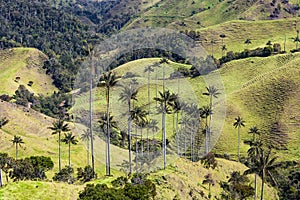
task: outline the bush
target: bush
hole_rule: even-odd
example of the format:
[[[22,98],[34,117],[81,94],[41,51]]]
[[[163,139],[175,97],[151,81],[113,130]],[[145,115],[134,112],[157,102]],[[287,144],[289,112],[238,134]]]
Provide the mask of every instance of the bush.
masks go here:
[[[72,184],[74,181],[73,174],[74,176],[74,169],[72,167],[68,166],[67,166],[60,171],[61,172],[55,173],[55,174],[53,178],[54,181],[66,182],[70,184]]]
[[[89,181],[92,180],[95,176],[96,178],[96,174],[92,172],[94,171],[93,170],[91,166],[86,166],[84,169],[84,171],[82,168],[78,168],[77,171],[77,179],[84,183]]]
[[[146,175],[137,174],[139,175],[134,175],[132,179],[130,184],[126,177],[120,177],[113,181],[112,184],[115,187],[111,188],[107,187],[108,186],[104,184],[100,184],[94,185],[88,184],[85,188],[79,195],[79,199],[84,200],[122,200],[144,200],[153,199],[156,195],[156,187],[154,183],[146,178]],[[138,182],[137,180],[138,177]]]
[[[12,167],[12,171],[10,171],[9,175],[14,181],[23,180],[32,180],[39,179],[43,180],[43,179],[47,178],[45,172],[52,169],[54,165],[51,159],[52,158],[41,156],[31,156],[31,157],[14,161],[11,165]]]
[[[33,85],[33,81],[29,81],[27,85],[30,87]]]
[[[4,95],[0,95],[0,100],[2,100],[8,102],[13,98],[6,94],[2,94]]]

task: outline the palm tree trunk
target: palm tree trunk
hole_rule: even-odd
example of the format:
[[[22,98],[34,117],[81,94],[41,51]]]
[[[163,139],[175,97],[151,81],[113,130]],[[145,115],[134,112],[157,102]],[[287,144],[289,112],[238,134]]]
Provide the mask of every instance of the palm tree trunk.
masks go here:
[[[16,143],[16,161],[18,158],[18,143]]]
[[[128,114],[129,112],[128,121],[128,143],[129,159],[129,174],[133,173],[132,172],[132,168],[131,166],[132,164],[131,149],[131,119],[130,112],[131,108],[130,99],[128,102]]]
[[[61,134],[60,131],[58,134],[59,138],[59,142],[58,140],[59,144],[59,171],[61,171]]]
[[[210,147],[211,133],[211,129],[212,115],[212,95],[210,95],[210,112],[211,112],[209,116],[210,116],[209,124],[209,128],[207,133],[208,135],[208,148],[207,146],[208,150],[208,153],[210,151]]]
[[[263,200],[264,192],[264,169],[262,175],[262,180],[261,193],[261,200]]]
[[[176,125],[176,129],[175,131],[176,133],[175,132],[176,136],[177,150],[177,155],[179,155],[179,139],[178,124],[178,117],[179,113],[177,111],[176,116],[176,123],[175,121]]]
[[[209,129],[208,124],[208,117],[206,117],[206,121],[205,134],[205,153],[208,154],[209,152],[209,135],[208,134],[209,130],[207,129]]]
[[[150,109],[151,111],[150,102],[150,69],[148,72],[148,114],[150,118]],[[149,150],[149,129],[147,126],[147,157],[149,160],[149,153],[150,155]]]
[[[69,152],[68,151],[69,154],[69,166],[71,167],[70,154],[70,144],[71,146],[70,141],[68,147],[69,145],[69,150],[68,148]]]
[[[110,121],[109,123],[110,118],[109,107],[110,107],[109,96],[110,92],[109,94],[109,87],[107,87],[106,92],[107,92],[106,96],[107,106],[107,128],[106,126],[107,130],[106,143],[106,175],[108,176],[112,175],[110,173]]]
[[[257,198],[257,175],[255,172],[254,186],[254,200],[258,199]]]
[[[90,165],[89,154],[89,148],[90,150],[89,145],[89,140],[87,143],[87,165],[89,166]]]
[[[238,128],[238,161],[240,161],[240,125]]]
[[[90,75],[90,92],[89,96],[90,95],[89,103],[90,109],[89,107],[90,111],[90,119],[89,123],[91,143],[91,147],[92,163],[92,168],[93,176],[95,179],[94,175],[95,177],[95,172],[94,155],[94,145],[93,136],[92,119],[92,75],[93,61],[92,64]],[[89,153],[88,154],[88,166],[90,162],[89,156]],[[88,150],[89,151],[89,147]]]
[[[163,144],[163,149],[164,165],[164,169],[166,169],[166,113],[165,109],[166,110],[165,106],[166,106],[164,102],[163,108],[162,123],[163,129],[163,133],[162,137],[163,141],[162,140]]]
[[[136,174],[138,174],[138,145],[137,132],[137,124],[136,126]]]
[[[0,167],[0,187],[2,187],[3,186],[2,181],[2,169]]]

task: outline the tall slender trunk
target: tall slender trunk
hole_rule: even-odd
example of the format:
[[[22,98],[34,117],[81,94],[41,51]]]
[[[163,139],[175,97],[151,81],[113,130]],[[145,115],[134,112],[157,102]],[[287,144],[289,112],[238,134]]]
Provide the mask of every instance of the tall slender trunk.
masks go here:
[[[133,173],[132,172],[132,165],[131,167],[132,163],[131,150],[131,118],[130,114],[131,106],[130,99],[128,102],[128,114],[129,112],[128,121],[128,143],[129,159],[129,174]]]
[[[163,141],[161,142],[163,142],[162,147],[163,145],[163,151],[164,165],[164,169],[166,169],[166,108],[165,108],[166,106],[164,101],[163,108],[162,123],[163,128],[163,132],[162,137]]]
[[[142,126],[140,126],[141,140],[141,155],[143,158],[143,150],[144,152],[143,147],[143,130]]]
[[[59,138],[59,142],[58,140],[59,144],[59,171],[61,171],[61,134],[60,131],[58,134]]]
[[[264,185],[265,179],[264,181],[265,178],[264,173],[264,169],[262,175],[262,180],[261,193],[261,200],[263,200],[264,196]]]
[[[2,180],[2,169],[0,167],[0,187],[4,186],[3,185]]]
[[[210,112],[211,112],[209,116],[210,117],[208,129],[207,134],[208,135],[207,138],[208,139],[207,144],[207,150],[209,150],[205,153],[208,153],[210,151],[210,147],[211,133],[211,129],[212,115],[212,95],[210,95]]]
[[[18,158],[18,143],[16,143],[16,161]]]
[[[175,129],[176,133],[176,137],[177,149],[177,155],[179,155],[179,138],[178,123],[178,117],[179,113],[177,111],[176,116],[176,123],[175,121],[176,125],[176,131]]]
[[[190,158],[193,163],[193,131],[191,127],[190,132]]]
[[[136,126],[136,174],[138,174],[138,145],[137,132],[137,124]]]
[[[156,99],[158,96],[158,67],[156,67]],[[156,100],[156,107],[158,107],[158,103]]]
[[[255,172],[255,175],[254,179],[255,177],[254,182],[254,200],[258,199],[257,198],[257,175]]]
[[[209,152],[209,135],[208,134],[209,130],[207,129],[209,129],[208,124],[208,117],[206,117],[206,121],[205,132],[205,153],[208,154]]]
[[[89,148],[90,150],[89,146],[89,142],[90,142],[88,139],[87,146],[87,163],[88,167],[90,164],[90,160],[89,159],[90,155],[89,154]]]
[[[165,68],[163,64],[163,94],[165,91]]]
[[[69,157],[69,165],[71,168],[71,164],[70,153],[70,145],[71,145],[69,141],[68,147],[69,147],[68,151]]]
[[[240,161],[240,125],[238,128],[238,161]]]
[[[106,89],[107,95],[106,93],[107,109],[107,128],[106,145],[106,175],[109,176],[111,175],[110,170],[110,116],[109,109],[110,105],[109,98],[110,90],[108,86]]]
[[[89,107],[90,111],[90,119],[89,123],[90,129],[91,147],[92,163],[92,169],[94,179],[95,177],[95,169],[94,152],[94,146],[93,135],[92,118],[92,86],[93,88],[92,81],[92,75],[93,61],[92,59],[92,63],[90,75],[90,97],[89,102],[90,100],[89,104],[90,108]],[[88,156],[88,164],[90,163],[89,154]],[[89,149],[88,150],[89,152]]]
[[[148,72],[148,115],[150,119],[150,112],[151,108],[150,103],[150,69]],[[150,124],[147,124],[147,157],[149,160],[149,153],[150,155],[149,148],[149,130],[148,125]]]

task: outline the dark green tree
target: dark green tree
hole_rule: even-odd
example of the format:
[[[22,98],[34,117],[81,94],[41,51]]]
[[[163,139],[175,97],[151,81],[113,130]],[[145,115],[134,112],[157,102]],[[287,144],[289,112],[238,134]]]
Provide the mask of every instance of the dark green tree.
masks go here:
[[[1,119],[0,117],[0,129],[2,129],[2,127],[6,125],[9,121],[6,117],[2,117]]]

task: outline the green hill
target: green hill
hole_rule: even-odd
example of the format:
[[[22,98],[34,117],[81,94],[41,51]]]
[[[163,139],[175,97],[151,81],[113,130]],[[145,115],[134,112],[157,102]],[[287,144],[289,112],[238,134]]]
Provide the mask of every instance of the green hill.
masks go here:
[[[290,140],[289,145],[289,150],[278,152],[282,160],[291,160],[298,159],[297,143],[299,143],[298,131],[296,130],[297,124],[297,113],[299,113],[298,107],[296,103],[299,80],[296,79],[299,72],[298,64],[300,60],[300,53],[294,54],[277,55],[264,58],[250,58],[229,62],[213,73],[220,73],[224,85],[226,98],[226,105],[227,109],[225,123],[220,138],[213,138],[216,143],[214,150],[218,153],[236,155],[237,150],[237,141],[236,136],[237,132],[232,125],[236,116],[241,115],[246,121],[246,128],[242,129],[242,140],[249,138],[248,131],[250,127],[256,125],[267,133],[273,123],[279,122],[281,131],[288,133]],[[115,70],[119,75],[123,75],[128,71],[138,74],[137,80],[140,84],[137,104],[146,107],[147,101],[147,75],[143,71],[145,67],[158,61],[160,59],[144,59],[133,61],[121,66]],[[195,101],[199,103],[199,106],[207,105],[208,101],[202,94],[205,90],[205,86],[204,77],[198,77],[193,79],[188,78],[180,80],[182,89],[180,95],[183,100],[187,100],[194,94]],[[121,129],[126,127],[126,120],[123,115],[126,111],[126,106],[118,100],[121,87],[115,87],[112,92],[112,114],[116,117]],[[104,112],[105,105],[104,90],[98,88],[95,92],[97,100],[94,103],[94,109],[96,112]],[[72,113],[81,115],[79,111],[88,109],[88,96],[82,95],[76,102]],[[159,85],[158,91],[162,89],[162,81],[155,82],[155,73],[151,73],[151,96],[155,98],[156,84]],[[168,115],[167,119],[168,125],[167,131],[168,137],[172,137],[173,133],[173,115]],[[167,79],[166,84],[167,88],[177,93],[177,81]],[[180,65],[189,68],[189,66],[174,63],[170,63],[167,68],[166,77]],[[158,120],[160,125],[160,115],[154,112],[151,117]],[[242,144],[242,154],[245,156],[248,146]],[[155,109],[155,102],[151,99],[151,110]],[[161,138],[160,129],[155,135],[156,138]],[[218,108],[218,98],[215,104]],[[146,137],[146,130],[143,136]]]
[[[36,94],[51,95],[54,91],[58,91],[52,83],[53,81],[50,76],[46,75],[46,71],[43,68],[43,64],[47,57],[46,55],[36,49],[30,48],[13,48],[15,49],[1,50],[0,53],[0,77],[1,81],[0,90],[0,94],[6,94],[13,95],[19,86],[20,85],[26,85],[28,90]],[[33,82],[32,86],[27,86],[30,80]]]
[[[149,26],[156,27],[165,27],[171,24],[175,24],[183,29],[191,29],[207,27],[233,20],[243,19],[246,20],[256,20],[279,19],[293,17],[297,15],[297,1],[292,1],[284,2],[268,0],[264,1],[254,0],[233,0],[229,1],[225,0],[208,0],[196,1],[190,0],[186,1],[174,0],[162,0],[144,12],[142,12],[138,18],[128,24],[127,28],[133,28]]]

